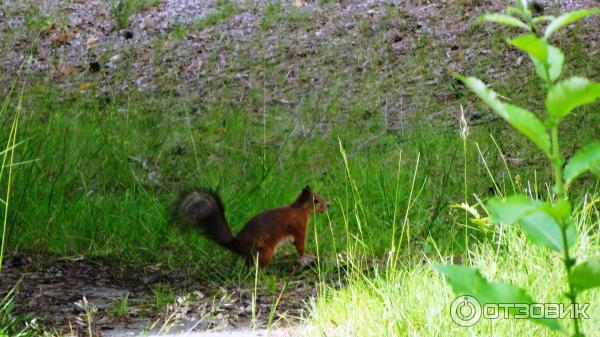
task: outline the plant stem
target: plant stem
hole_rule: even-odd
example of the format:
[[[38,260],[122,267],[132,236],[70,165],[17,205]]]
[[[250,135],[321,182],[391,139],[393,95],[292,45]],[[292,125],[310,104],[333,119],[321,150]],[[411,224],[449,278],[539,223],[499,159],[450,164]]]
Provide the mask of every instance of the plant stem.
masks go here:
[[[463,139],[463,160],[464,166],[463,173],[464,201],[465,205],[469,205],[468,202],[467,179],[467,141],[466,136]],[[469,248],[468,241],[468,212],[465,207],[465,215],[464,219],[465,231],[465,247],[468,253]]]
[[[555,124],[551,129],[552,137],[553,150],[552,157],[552,164],[554,169],[555,183],[555,191],[557,195],[557,199],[567,199],[563,183],[562,172],[563,159],[560,153],[558,139],[558,128]]]
[[[573,307],[577,305],[576,294],[573,287],[571,277],[571,268],[573,264],[570,256],[568,247],[566,230],[565,226],[561,222],[561,229],[564,248],[564,260],[565,268],[567,275],[567,279],[569,286],[569,292],[567,295]],[[573,323],[574,337],[580,337],[585,336],[580,332],[579,325],[579,320],[577,316],[573,316]]]
[[[555,190],[558,200],[563,199],[567,199],[563,183],[562,172],[563,159],[560,152],[558,137],[558,126],[554,122],[551,129],[552,145],[552,163],[554,171],[555,181]],[[559,224],[560,225],[563,243],[564,259],[565,270],[567,274],[567,279],[569,287],[569,291],[567,295],[570,301],[571,305],[575,306],[578,303],[576,299],[577,295],[572,284],[571,274],[571,270],[574,263],[570,255],[567,237],[567,225],[561,220]],[[573,317],[573,325],[574,337],[580,337],[584,336],[580,331],[578,317]]]

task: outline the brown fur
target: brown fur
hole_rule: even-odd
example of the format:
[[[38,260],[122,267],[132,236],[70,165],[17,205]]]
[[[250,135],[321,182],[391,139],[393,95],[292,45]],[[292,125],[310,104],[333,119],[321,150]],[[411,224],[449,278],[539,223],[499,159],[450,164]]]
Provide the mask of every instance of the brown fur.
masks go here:
[[[291,205],[267,210],[258,214],[248,221],[240,232],[234,238],[225,218],[223,205],[220,198],[214,191],[206,190],[198,190],[182,193],[175,206],[175,216],[179,223],[192,225],[208,238],[237,254],[246,258],[249,263],[257,255],[259,265],[264,268],[270,264],[273,255],[278,247],[287,243],[293,243],[300,257],[299,262],[303,263],[315,257],[305,252],[305,245],[308,222],[313,214],[327,211],[329,206],[325,199],[318,195],[313,193],[310,187],[306,186],[298,197]]]

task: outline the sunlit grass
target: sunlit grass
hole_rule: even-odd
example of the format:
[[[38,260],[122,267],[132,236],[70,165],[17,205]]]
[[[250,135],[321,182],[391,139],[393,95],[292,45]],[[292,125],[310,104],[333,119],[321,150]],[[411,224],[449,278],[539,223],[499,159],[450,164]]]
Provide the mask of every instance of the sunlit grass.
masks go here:
[[[485,217],[487,212],[480,200],[485,198],[474,195],[474,201],[465,200],[465,205],[472,204],[473,214],[468,214],[467,222],[488,228],[474,237],[474,243],[458,256],[440,251],[434,239],[430,238],[435,250],[430,253],[422,251],[414,255],[399,255],[404,259],[398,260],[394,244],[386,247],[388,258],[374,260],[360,248],[363,240],[356,235],[346,258],[335,260],[341,275],[333,284],[325,282],[318,297],[309,303],[311,313],[303,331],[314,336],[463,336],[483,335],[514,336],[538,335],[559,337],[560,333],[550,331],[544,327],[525,320],[506,319],[482,321],[470,328],[461,327],[452,321],[450,314],[451,303],[457,296],[446,283],[443,277],[432,270],[431,263],[446,263],[458,257],[460,263],[480,269],[486,278],[495,282],[508,283],[527,289],[536,303],[570,303],[562,294],[566,291],[560,256],[547,250],[531,245],[517,226],[496,225]],[[574,216],[580,236],[576,255],[584,260],[600,254],[600,222],[597,189],[593,189],[593,194],[580,195]],[[592,336],[599,330],[600,296],[599,291],[589,291],[582,294],[578,302],[590,304],[587,314],[591,317],[583,321],[583,328]],[[533,193],[544,186],[531,188],[537,182],[521,182],[520,178],[510,182],[512,189],[528,189]],[[358,208],[363,198],[357,189],[350,204],[342,211],[347,214],[354,208]],[[502,183],[497,182],[483,158],[481,158],[495,187]],[[356,183],[346,163],[350,185],[354,187]],[[464,227],[458,218],[447,226]],[[464,235],[455,235],[450,239],[463,242]],[[504,161],[504,168],[508,176],[512,178],[508,165]],[[567,326],[572,322],[565,320],[563,324]],[[463,138],[465,150],[468,143]],[[404,214],[409,215],[409,206]],[[367,222],[359,218],[358,223]]]
[[[524,320],[507,319],[483,320],[471,328],[460,327],[450,319],[450,306],[456,296],[442,277],[431,269],[430,263],[449,262],[446,256],[423,256],[423,260],[393,266],[381,264],[377,267],[367,263],[358,256],[349,258],[358,260],[345,276],[341,288],[325,285],[319,297],[310,302],[311,315],[303,331],[315,336],[462,336],[485,335],[508,336],[560,336],[561,334]],[[564,275],[560,259],[551,252],[529,244],[515,226],[495,229],[503,231],[501,243],[498,248],[491,242],[480,242],[473,246],[468,253],[470,265],[480,269],[487,278],[496,282],[511,283],[528,290],[537,303],[568,303],[567,299],[560,295],[564,292]],[[586,195],[576,214],[581,237],[578,248],[578,256],[587,257],[600,255],[600,244],[598,208],[598,196]],[[579,303],[590,303],[587,313],[591,318],[582,320],[584,331],[595,337],[600,329],[600,292],[589,291],[582,294]],[[567,320],[562,323],[567,326],[571,323]]]

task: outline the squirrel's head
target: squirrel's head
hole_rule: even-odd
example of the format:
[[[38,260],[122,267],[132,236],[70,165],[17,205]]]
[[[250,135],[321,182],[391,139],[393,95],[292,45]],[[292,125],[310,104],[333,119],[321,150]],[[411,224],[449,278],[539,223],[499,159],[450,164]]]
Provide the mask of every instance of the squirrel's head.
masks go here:
[[[321,213],[326,212],[329,206],[328,202],[322,197],[314,193],[308,184],[302,191],[300,195],[296,201],[296,203],[307,209],[311,212],[316,213]]]

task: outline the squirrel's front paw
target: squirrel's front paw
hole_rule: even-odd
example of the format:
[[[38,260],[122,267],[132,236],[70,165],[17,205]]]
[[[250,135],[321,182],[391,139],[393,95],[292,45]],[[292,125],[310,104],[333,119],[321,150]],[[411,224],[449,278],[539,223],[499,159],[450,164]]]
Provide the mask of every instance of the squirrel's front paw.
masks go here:
[[[305,267],[315,262],[316,261],[316,257],[315,256],[310,254],[306,254],[298,258],[297,262],[303,267]]]

